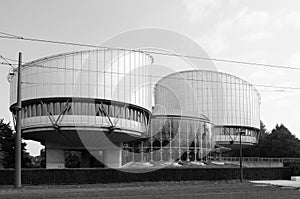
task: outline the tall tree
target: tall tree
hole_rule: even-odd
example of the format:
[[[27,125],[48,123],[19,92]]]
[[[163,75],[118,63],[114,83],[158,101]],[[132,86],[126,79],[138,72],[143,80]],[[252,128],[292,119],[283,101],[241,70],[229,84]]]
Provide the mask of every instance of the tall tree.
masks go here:
[[[280,158],[289,157],[300,157],[300,140],[287,129],[283,124],[279,125],[277,124],[270,134],[266,129],[265,126],[261,121],[260,128],[259,142],[255,146],[243,149],[243,156],[246,157],[282,157]],[[239,156],[238,151],[232,151],[232,156]]]
[[[5,155],[4,151],[2,151],[2,146],[0,142],[0,169],[3,169],[3,166]]]
[[[3,119],[0,119],[0,143],[1,149],[0,154],[0,162],[2,162],[3,167],[6,168],[14,168],[15,160],[15,135],[10,125],[10,123],[5,123]],[[31,161],[29,153],[27,153],[25,147],[26,147],[26,143],[22,143],[22,167],[30,167]]]
[[[276,128],[272,130],[271,134],[267,137],[267,141],[264,148],[268,149],[267,153],[269,157],[300,157],[300,140],[287,129],[283,124],[279,125],[277,123]]]

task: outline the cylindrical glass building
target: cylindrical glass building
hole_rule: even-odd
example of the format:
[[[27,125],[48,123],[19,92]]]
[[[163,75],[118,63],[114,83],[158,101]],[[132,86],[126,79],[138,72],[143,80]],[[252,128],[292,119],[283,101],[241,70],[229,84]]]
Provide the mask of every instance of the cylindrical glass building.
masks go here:
[[[156,84],[155,91],[155,106],[164,111],[166,115],[181,115],[195,117],[202,115],[206,116],[210,122],[215,126],[212,131],[215,140],[217,144],[224,145],[233,148],[239,143],[238,135],[242,132],[246,134],[242,138],[242,145],[252,145],[258,141],[258,134],[260,127],[260,97],[258,91],[251,85],[247,82],[235,76],[215,71],[197,70],[191,70],[189,71],[184,71],[171,74],[163,78]]]
[[[100,149],[113,147],[123,142],[128,142],[145,136],[145,128],[149,122],[152,107],[151,102],[151,89],[145,86],[148,77],[145,65],[151,64],[153,61],[151,56],[145,53],[134,51],[105,49],[101,50],[82,51],[67,53],[47,57],[27,63],[22,66],[22,137],[42,142],[48,149],[48,157],[47,168],[63,167],[58,160],[51,159],[51,149],[56,150],[56,154],[63,149],[78,149],[87,148]],[[16,105],[17,74],[11,78],[11,91],[10,102],[11,108]],[[109,154],[105,157],[109,159]]]

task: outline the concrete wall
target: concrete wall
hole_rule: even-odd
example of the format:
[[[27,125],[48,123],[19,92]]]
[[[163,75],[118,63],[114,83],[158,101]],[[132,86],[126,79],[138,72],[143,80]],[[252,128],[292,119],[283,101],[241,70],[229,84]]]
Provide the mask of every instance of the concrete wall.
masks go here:
[[[271,162],[250,161],[246,161],[241,164],[245,167],[269,167],[267,168],[272,167],[283,167],[283,163],[281,162],[273,162],[269,161]],[[240,165],[240,162],[238,161],[221,161],[227,164]]]

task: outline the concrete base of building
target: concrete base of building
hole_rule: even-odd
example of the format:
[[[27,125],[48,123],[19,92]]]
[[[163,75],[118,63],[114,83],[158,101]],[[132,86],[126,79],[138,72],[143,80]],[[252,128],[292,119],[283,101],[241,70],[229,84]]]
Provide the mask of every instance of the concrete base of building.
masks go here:
[[[120,168],[122,165],[122,150],[121,148],[119,149],[105,149],[104,152],[104,163],[107,167],[114,168]]]
[[[65,152],[64,148],[58,145],[51,143],[47,143],[49,142],[45,143],[46,155],[46,168],[49,169],[60,169],[65,168]]]
[[[113,147],[115,148],[108,148],[96,150],[92,150],[90,151],[85,149],[85,150],[81,149],[81,168],[88,168],[90,167],[91,155],[92,155],[99,161],[105,164],[107,167],[112,168],[120,168],[122,165],[122,149],[121,144],[118,146]],[[65,150],[69,150],[71,149],[66,149],[66,147],[52,143],[47,142],[46,144],[45,142],[46,156],[46,168],[49,169],[60,169],[65,168]]]
[[[62,149],[52,149],[46,148],[46,168],[49,169],[60,169],[65,168],[65,151]]]

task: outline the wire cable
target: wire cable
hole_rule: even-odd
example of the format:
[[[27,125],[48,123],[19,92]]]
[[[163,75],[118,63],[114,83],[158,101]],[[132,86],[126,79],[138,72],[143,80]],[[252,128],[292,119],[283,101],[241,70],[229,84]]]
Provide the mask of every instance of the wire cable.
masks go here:
[[[10,34],[11,33],[0,32],[0,34],[4,35],[6,36],[0,36],[0,38],[13,39],[17,39],[38,42],[51,43],[55,44],[70,45],[85,47],[99,48],[109,50],[119,50],[137,52],[160,55],[169,56],[182,57],[196,59],[208,60],[220,62],[224,62],[238,64],[260,66],[278,68],[283,69],[300,70],[300,68],[293,67],[281,65],[266,64],[253,62],[249,62],[233,60],[226,59],[212,58],[203,57],[188,55],[184,55],[173,53],[166,53],[154,51],[148,51],[131,49],[121,48],[108,47],[96,45],[88,44],[75,43],[71,42],[59,41],[41,39],[33,38],[24,38],[26,37]],[[300,88],[300,87],[290,87],[266,85],[256,84],[252,84],[253,86],[260,87],[274,88],[281,89],[299,90]],[[9,60],[14,61],[18,61],[13,59],[3,57],[1,54],[0,57],[6,62],[1,62],[0,64],[4,65],[8,65],[12,67],[18,64],[12,64],[7,61]],[[55,67],[49,67],[47,68],[52,68],[68,70],[77,70],[75,69],[71,69]],[[149,77],[151,77],[164,78],[161,76],[157,76],[149,75]],[[192,79],[186,79],[189,80],[198,81],[200,80]],[[48,67],[46,66],[40,66],[43,67]],[[83,69],[79,69],[80,71]],[[31,82],[34,84],[36,83]],[[33,65],[36,66],[38,65]],[[87,70],[90,71],[92,70]],[[96,72],[98,71],[93,71]],[[129,74],[132,75],[134,74]],[[141,75],[136,75],[139,76]]]
[[[257,84],[253,84],[251,85],[260,87],[273,88],[285,89],[296,90],[300,90],[300,87],[295,87],[283,86],[279,86],[267,85]]]
[[[15,38],[20,37],[9,33],[1,32],[0,33],[1,34],[8,36],[15,37]]]
[[[54,69],[66,70],[77,71],[92,72],[106,74],[114,74],[123,75],[136,76],[140,77],[140,76],[152,78],[156,78],[160,79],[165,77],[164,76],[152,75],[151,75],[129,74],[116,72],[109,72],[93,70],[69,68],[58,67],[54,66],[49,66],[38,64],[35,64],[27,66],[30,67],[38,67]],[[253,86],[258,87],[273,88],[280,89],[282,90],[263,90],[266,91],[285,92],[285,90],[300,90],[300,87],[279,86],[268,85],[258,84],[252,84],[248,83],[248,84]],[[222,81],[219,81],[205,80],[189,78],[179,77],[168,77],[169,79],[184,80],[200,81],[207,82],[211,82],[218,83]],[[21,83],[28,84],[41,84],[43,83],[29,82],[23,82]],[[240,83],[230,82],[223,82],[221,83],[231,84],[235,84],[240,85]],[[0,64],[7,65],[18,65],[16,64],[9,64],[5,62],[0,62]],[[57,85],[62,85],[60,84],[54,84]],[[258,90],[262,91],[261,89]]]
[[[0,54],[0,58],[2,58],[5,62],[5,63],[13,68],[13,65],[10,63],[9,63],[8,59],[4,57]],[[3,63],[3,62],[2,61],[2,63]]]
[[[194,59],[207,60],[219,62],[231,63],[238,64],[254,66],[268,67],[275,68],[292,70],[296,70],[300,71],[300,68],[282,65],[267,64],[254,62],[250,62],[235,60],[226,59],[214,58],[203,57],[192,55],[185,55],[173,53],[166,53],[155,51],[139,50],[135,49],[119,48],[102,46],[98,45],[88,44],[69,42],[63,41],[58,41],[42,39],[34,38],[26,38],[22,36],[19,36],[7,33],[0,32],[0,33],[6,35],[4,36],[0,36],[0,38],[9,39],[14,39],[30,41],[36,42],[40,42],[65,45],[70,45],[83,47],[98,48],[110,50],[122,50],[126,51],[139,52],[143,53],[161,55],[166,56],[181,57]]]

